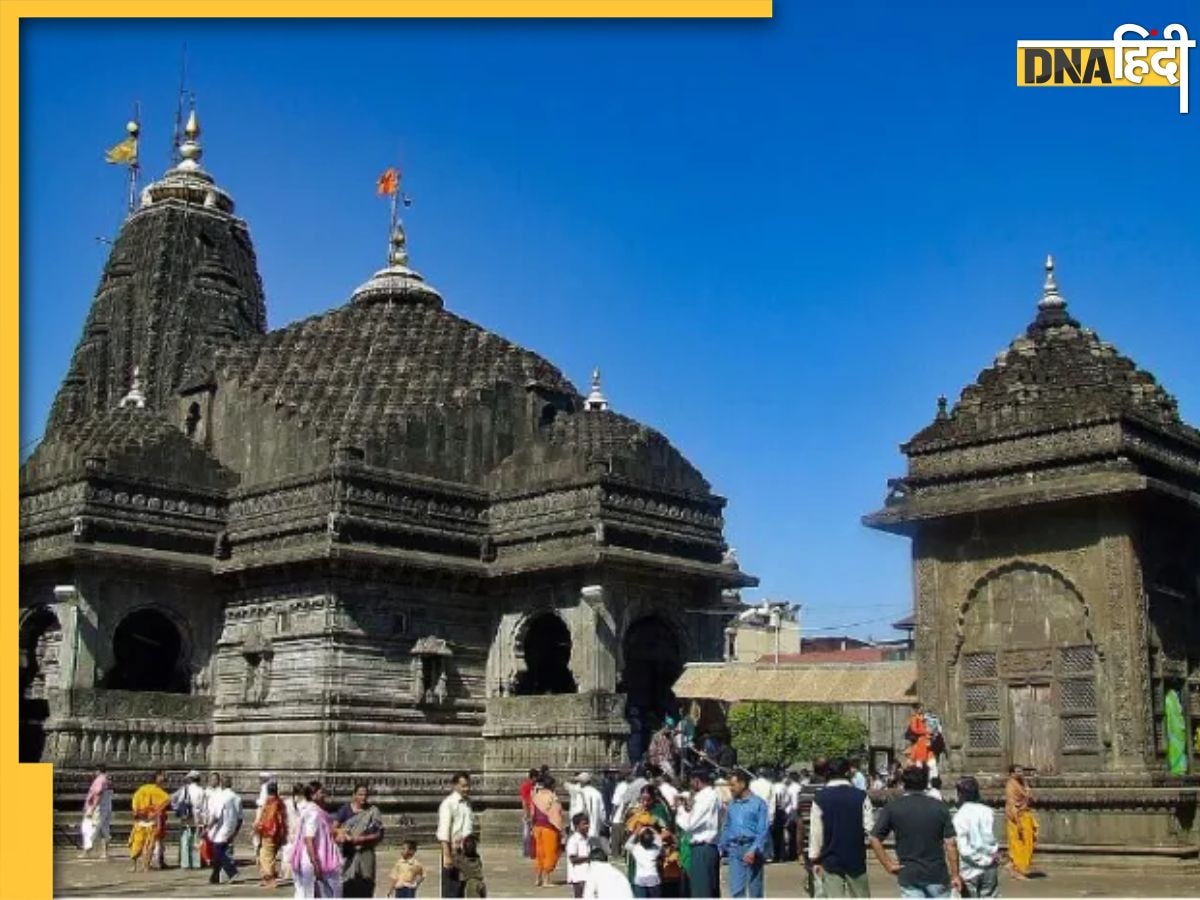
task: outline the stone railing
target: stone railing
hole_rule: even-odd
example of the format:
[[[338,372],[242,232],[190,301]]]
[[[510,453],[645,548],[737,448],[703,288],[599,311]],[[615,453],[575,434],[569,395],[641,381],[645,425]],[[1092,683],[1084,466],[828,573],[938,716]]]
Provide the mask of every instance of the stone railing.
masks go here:
[[[52,692],[50,699],[50,715],[45,724],[45,744],[43,759],[64,767],[85,767],[101,763],[110,767],[165,768],[201,766],[207,762],[212,733],[212,697],[94,689],[76,689],[68,692]]]
[[[485,770],[494,775],[543,765],[559,770],[572,767],[601,767],[619,763],[623,758],[628,725],[624,718],[625,695],[605,692],[577,694],[489,698],[483,735],[485,740]]]

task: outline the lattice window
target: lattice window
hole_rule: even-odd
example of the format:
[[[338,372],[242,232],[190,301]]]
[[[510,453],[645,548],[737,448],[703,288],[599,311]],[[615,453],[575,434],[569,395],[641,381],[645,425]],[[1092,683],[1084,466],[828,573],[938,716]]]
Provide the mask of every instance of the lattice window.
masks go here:
[[[996,653],[972,653],[963,656],[961,670],[962,678],[966,680],[994,678],[997,674]]]
[[[1062,719],[1062,730],[1064,747],[1069,748],[1086,749],[1093,750],[1099,743],[1099,733],[1098,718],[1089,716],[1087,717],[1067,717]]]
[[[1097,708],[1097,695],[1095,681],[1091,679],[1074,679],[1061,682],[1061,695],[1062,707],[1063,711],[1094,712]]]
[[[999,707],[999,697],[998,684],[994,683],[988,683],[968,684],[964,686],[963,693],[965,704],[965,711],[967,715],[998,712]]]
[[[1074,674],[1089,673],[1093,670],[1095,657],[1094,648],[1090,646],[1085,645],[1065,647],[1060,650],[1060,660],[1062,672],[1066,674]]]
[[[999,750],[1001,746],[1000,722],[996,719],[970,719],[968,723],[968,744],[970,750]]]

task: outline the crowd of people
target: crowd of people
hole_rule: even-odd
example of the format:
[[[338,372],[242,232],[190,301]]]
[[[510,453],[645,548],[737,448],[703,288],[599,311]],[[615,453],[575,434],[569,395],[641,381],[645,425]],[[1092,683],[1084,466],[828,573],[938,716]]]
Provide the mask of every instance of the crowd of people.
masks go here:
[[[867,860],[870,849],[886,872],[895,875],[903,897],[948,897],[953,890],[966,897],[998,897],[1001,856],[992,808],[982,801],[976,778],[960,778],[949,804],[925,765],[900,766],[894,786],[879,772],[869,785],[857,762],[849,758],[817,759],[813,771],[789,772],[773,779],[768,771],[725,770],[705,763],[690,766],[685,780],[671,771],[646,764],[606,773],[598,788],[589,772],[579,772],[565,783],[566,809],[555,777],[545,768],[531,770],[520,791],[524,816],[523,849],[533,865],[534,889],[550,887],[562,856],[566,855],[566,881],[574,897],[720,897],[720,864],[727,865],[730,896],[762,897],[765,871],[768,863],[798,861],[801,867],[790,872],[797,892],[814,897],[870,897]],[[1010,872],[1020,879],[1028,874],[1038,825],[1030,808],[1031,792],[1019,767],[1013,767],[1005,792]],[[807,797],[811,808],[806,829],[801,812],[801,799]],[[894,852],[884,848],[887,840],[894,839]],[[871,798],[869,788],[885,794]]]
[[[783,876],[798,880],[788,887],[814,897],[869,897],[868,848],[887,872],[896,876],[903,897],[998,896],[1000,857],[992,809],[982,802],[975,778],[959,779],[952,804],[945,802],[938,773],[933,728],[919,707],[909,728],[911,744],[921,746],[903,763],[869,776],[854,758],[815,759],[811,768],[747,770],[737,765],[733,749],[714,737],[680,740],[681,722],[669,719],[653,734],[639,763],[599,773],[577,772],[560,784],[546,766],[530,770],[519,791],[522,818],[521,852],[531,861],[534,890],[552,887],[565,855],[566,880],[573,897],[719,897],[723,862],[732,897],[762,897],[767,863],[799,862]],[[334,808],[321,782],[298,783],[285,798],[273,774],[263,771],[249,829],[261,886],[268,889],[290,880],[296,897],[374,897],[378,884],[376,852],[385,836],[384,822],[365,783],[356,784],[348,801]],[[206,786],[195,769],[172,794],[161,771],[133,794],[129,855],[134,872],[166,867],[164,841],[170,816],[178,819],[179,868],[208,870],[212,885],[241,878],[232,850],[248,819],[242,798],[220,773],[209,773]],[[443,897],[487,897],[487,886],[471,800],[471,774],[458,772],[437,811],[438,893]],[[1016,878],[1028,876],[1037,834],[1030,787],[1019,767],[1012,767],[1004,794],[1009,869]],[[84,801],[82,856],[108,855],[112,815],[112,783],[100,766]],[[386,886],[389,896],[416,897],[428,874],[413,840],[399,842]]]
[[[364,783],[355,784],[351,798],[331,814],[325,787],[318,781],[294,784],[290,796],[281,797],[275,776],[264,771],[249,828],[261,887],[271,889],[284,880],[292,881],[296,898],[333,897],[373,897],[376,889],[376,847],[384,839],[384,824],[378,808],[369,802],[369,787]],[[206,787],[198,770],[189,771],[178,789],[168,795],[165,773],[160,770],[134,793],[130,804],[133,816],[128,847],[133,872],[166,868],[165,840],[172,815],[178,822],[178,868],[209,870],[209,884],[237,882],[241,876],[232,849],[246,822],[243,798],[220,773],[210,773]],[[98,767],[84,801],[81,856],[107,858],[111,835],[113,787],[104,767]],[[392,874],[391,894],[414,897],[425,871],[415,857],[416,845],[408,840],[401,845]]]

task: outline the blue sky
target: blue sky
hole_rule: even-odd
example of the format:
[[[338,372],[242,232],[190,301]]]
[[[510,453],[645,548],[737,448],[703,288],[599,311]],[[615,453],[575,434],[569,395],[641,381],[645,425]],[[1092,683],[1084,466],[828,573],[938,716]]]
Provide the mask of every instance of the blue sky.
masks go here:
[[[1075,315],[1159,377],[1178,398],[1185,418],[1200,423],[1199,311],[1195,286],[1200,278],[1200,88],[1181,117],[1175,90],[1017,90],[1014,45],[1019,38],[1105,38],[1121,23],[1200,25],[1193,4],[908,7],[843,4],[816,11],[780,1],[771,22],[27,22],[22,33],[21,455],[37,438],[81,328],[123,203],[123,172],[102,162],[103,150],[120,139],[134,99],[141,100],[145,170],[155,178],[167,165],[181,45],[186,41],[208,168],[235,198],[255,240],[272,327],[339,305],[384,260],[387,212],[373,185],[382,168],[398,161],[415,204],[406,216],[413,262],[445,295],[448,308],[549,357],[582,388],[598,363],[613,407],[663,430],[729,499],[728,538],[767,596],[805,603],[805,626],[880,635],[911,606],[908,541],[863,529],[858,517],[882,504],[886,479],[904,471],[898,445],[932,418],[938,393],[953,397],[1033,318],[1045,252],[1057,254],[1060,283]]]

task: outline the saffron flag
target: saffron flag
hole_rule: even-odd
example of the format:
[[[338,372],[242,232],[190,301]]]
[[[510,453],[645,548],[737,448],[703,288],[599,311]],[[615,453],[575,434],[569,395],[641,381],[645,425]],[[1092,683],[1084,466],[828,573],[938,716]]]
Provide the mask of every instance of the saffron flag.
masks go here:
[[[377,183],[377,191],[380,196],[394,196],[398,192],[399,180],[399,173],[396,168],[390,167],[383,172],[380,176]]]
[[[105,161],[110,164],[127,165],[134,165],[137,161],[138,142],[136,137],[130,136],[109,149],[105,155]]]

